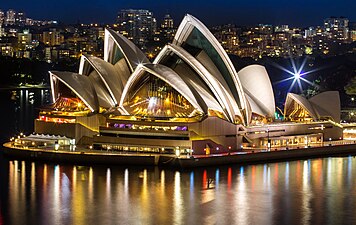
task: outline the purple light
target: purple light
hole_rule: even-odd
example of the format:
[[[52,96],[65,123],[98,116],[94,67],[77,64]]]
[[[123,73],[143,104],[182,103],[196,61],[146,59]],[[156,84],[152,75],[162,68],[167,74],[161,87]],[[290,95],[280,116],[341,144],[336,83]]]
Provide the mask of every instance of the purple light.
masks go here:
[[[175,129],[178,131],[187,131],[187,129],[188,131],[187,126],[179,126]]]

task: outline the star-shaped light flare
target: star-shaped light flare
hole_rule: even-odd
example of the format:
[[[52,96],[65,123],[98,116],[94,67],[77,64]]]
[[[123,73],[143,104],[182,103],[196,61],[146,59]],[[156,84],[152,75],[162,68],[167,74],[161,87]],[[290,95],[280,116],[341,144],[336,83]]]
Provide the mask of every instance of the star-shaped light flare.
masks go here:
[[[315,86],[316,85],[303,77],[304,76],[308,74],[312,73],[318,70],[318,69],[311,70],[306,72],[303,72],[303,70],[307,61],[307,58],[304,59],[300,67],[298,69],[295,62],[293,58],[291,57],[290,56],[290,60],[292,67],[292,71],[287,69],[287,68],[282,67],[281,65],[275,64],[273,65],[280,69],[291,75],[292,76],[282,80],[281,80],[275,83],[277,84],[291,80],[293,80],[291,84],[288,89],[287,93],[289,93],[297,82],[299,89],[301,93],[303,92],[303,88],[301,80],[313,86]]]

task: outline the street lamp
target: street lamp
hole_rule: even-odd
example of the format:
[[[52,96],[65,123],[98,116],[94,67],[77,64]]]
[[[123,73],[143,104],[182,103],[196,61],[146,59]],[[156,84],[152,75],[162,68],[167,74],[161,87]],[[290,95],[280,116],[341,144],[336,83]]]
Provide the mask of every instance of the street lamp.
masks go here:
[[[271,145],[271,143],[269,135],[269,129],[267,129],[267,150],[270,151]]]
[[[180,152],[181,154],[179,147],[177,146],[175,151],[175,155],[178,157],[180,157]]]
[[[322,136],[321,139],[321,145],[324,146],[324,125],[321,125]]]
[[[308,146],[308,136],[305,136],[304,139],[305,148],[309,147]]]

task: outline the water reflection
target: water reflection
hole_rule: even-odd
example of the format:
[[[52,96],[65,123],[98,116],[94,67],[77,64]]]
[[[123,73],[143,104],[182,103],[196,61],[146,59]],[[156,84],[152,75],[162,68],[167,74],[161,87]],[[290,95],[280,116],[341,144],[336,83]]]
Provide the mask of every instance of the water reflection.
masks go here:
[[[180,172],[176,171],[174,177],[174,187],[173,206],[174,206],[173,211],[173,220],[174,224],[182,224],[183,212],[183,203],[181,189],[181,181]]]
[[[246,181],[244,171],[244,167],[240,167],[240,171],[238,175],[236,195],[235,194],[236,212],[236,220],[237,224],[249,224],[248,218],[247,214],[250,209],[248,196],[247,192]]]
[[[310,201],[312,197],[312,193],[310,190],[310,178],[311,178],[310,174],[310,170],[308,161],[304,161],[303,168],[303,182],[302,189],[303,193],[302,198],[302,213],[303,215],[302,220],[302,224],[309,224],[311,217]]]
[[[7,128],[3,131],[0,137],[0,141],[5,141],[13,135],[21,132],[28,133],[32,133],[34,128],[34,119],[38,117],[39,109],[42,106],[50,104],[51,101],[49,89],[19,89],[15,90],[0,90],[0,107],[2,110],[2,116],[7,119],[2,121],[2,126]]]
[[[15,126],[16,130],[21,131],[25,131],[29,132],[33,130],[33,123],[29,122],[38,116],[38,110],[35,110],[35,108],[45,105],[48,105],[50,102],[50,94],[49,90],[45,89],[22,89],[20,90],[12,91],[12,95],[11,99],[13,100],[16,118],[15,122]]]
[[[4,161],[8,166],[8,179],[1,178],[1,182],[5,184],[8,198],[1,201],[1,216],[2,224],[165,224],[353,224],[356,218],[353,210],[356,206],[355,165],[356,157],[345,157],[295,161],[282,163],[198,169],[187,171],[174,171],[155,168],[85,167],[56,165],[19,161]]]

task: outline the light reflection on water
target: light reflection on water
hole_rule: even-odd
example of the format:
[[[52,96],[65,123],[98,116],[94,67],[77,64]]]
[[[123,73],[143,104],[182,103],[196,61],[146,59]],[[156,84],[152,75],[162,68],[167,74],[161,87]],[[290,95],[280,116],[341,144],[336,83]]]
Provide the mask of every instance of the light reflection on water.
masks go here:
[[[1,210],[0,219],[6,224],[200,224],[355,224],[356,218],[354,211],[356,204],[356,178],[355,157],[351,157],[317,159],[255,165],[196,169],[189,171],[176,171],[151,167],[147,168],[102,167],[104,166],[91,167],[45,164],[29,162],[0,160],[6,175],[1,177]]]
[[[2,118],[7,118],[2,120],[2,128],[0,134],[0,142],[8,141],[11,136],[18,134],[22,132],[26,134],[32,133],[34,129],[34,119],[38,117],[39,109],[42,105],[43,106],[50,104],[51,100],[50,95],[50,91],[47,89],[26,89],[4,90],[0,90],[0,105]]]

